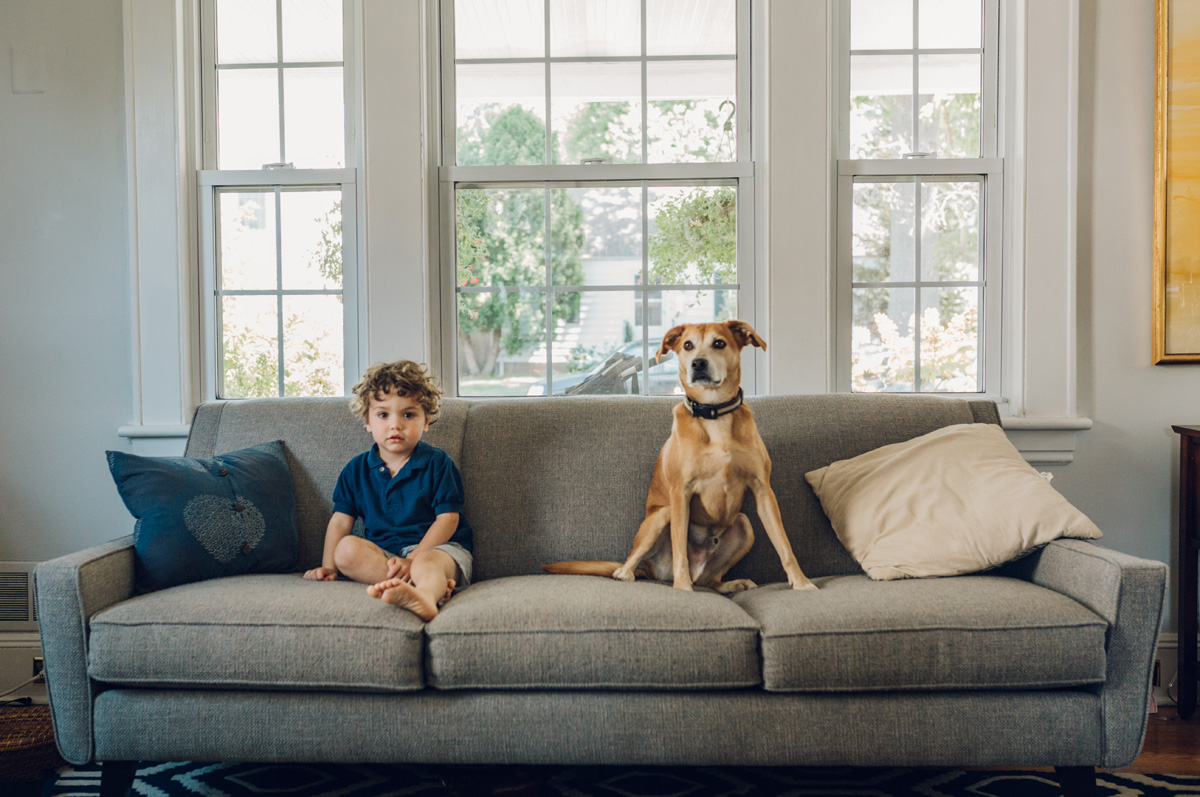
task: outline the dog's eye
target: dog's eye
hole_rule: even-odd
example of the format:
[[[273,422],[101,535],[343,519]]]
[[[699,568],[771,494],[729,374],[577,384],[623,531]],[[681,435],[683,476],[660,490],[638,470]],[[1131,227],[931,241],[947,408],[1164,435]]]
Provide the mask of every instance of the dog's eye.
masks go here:
[[[683,345],[684,350],[689,351],[694,350],[694,344],[690,341],[686,341]]]
[[[720,339],[718,339],[713,342],[713,348],[718,349],[722,349],[726,347],[726,342]]]

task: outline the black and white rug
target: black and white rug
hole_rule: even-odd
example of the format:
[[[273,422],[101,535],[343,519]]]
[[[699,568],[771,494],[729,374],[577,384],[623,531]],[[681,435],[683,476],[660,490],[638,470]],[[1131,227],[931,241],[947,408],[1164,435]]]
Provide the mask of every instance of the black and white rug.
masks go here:
[[[930,797],[1057,797],[1061,792],[1052,772],[892,768],[643,767],[557,766],[440,766],[302,764],[174,763],[147,764],[139,768],[133,794],[145,797],[247,797],[252,794],[285,797],[473,797],[480,794],[513,797],[813,797],[832,794],[841,797],[887,797],[891,795]],[[1200,794],[1200,776],[1151,775],[1099,773],[1098,796],[1177,797]],[[100,774],[98,765],[62,769],[45,786],[42,797],[91,797],[99,794]]]

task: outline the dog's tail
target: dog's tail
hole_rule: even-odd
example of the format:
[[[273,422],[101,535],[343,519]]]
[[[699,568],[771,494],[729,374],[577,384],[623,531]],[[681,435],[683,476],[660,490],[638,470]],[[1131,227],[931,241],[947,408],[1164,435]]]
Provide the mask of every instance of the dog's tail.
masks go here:
[[[613,561],[562,561],[540,565],[545,570],[554,574],[581,575],[592,575],[612,578],[613,573],[624,563]],[[639,577],[647,577],[643,567],[639,567],[635,574]]]

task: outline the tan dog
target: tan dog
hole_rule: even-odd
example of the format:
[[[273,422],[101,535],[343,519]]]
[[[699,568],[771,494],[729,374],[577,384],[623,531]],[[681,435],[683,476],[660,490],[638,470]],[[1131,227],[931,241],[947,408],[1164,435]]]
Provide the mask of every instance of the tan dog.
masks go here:
[[[747,488],[754,494],[760,517],[793,589],[817,589],[801,570],[784,531],[777,500],[770,486],[771,463],[749,407],[743,404],[740,384],[741,350],[748,345],[767,347],[750,325],[740,321],[676,326],[667,332],[655,359],[660,362],[669,350],[677,354],[685,401],[674,408],[672,432],[658,456],[647,499],[646,515],[636,535],[631,553],[624,563],[575,561],[542,565],[550,573],[603,575],[630,582],[637,576],[665,581],[670,573],[675,589],[691,590],[694,584],[726,593],[757,587],[750,579],[723,581],[726,572],[749,552],[755,536],[748,518],[740,511]]]

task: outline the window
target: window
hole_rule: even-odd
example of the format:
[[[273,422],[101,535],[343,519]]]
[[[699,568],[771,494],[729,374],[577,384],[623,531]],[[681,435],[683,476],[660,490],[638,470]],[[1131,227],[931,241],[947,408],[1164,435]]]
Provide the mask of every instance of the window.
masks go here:
[[[223,398],[342,395],[357,369],[355,279],[355,170],[349,167],[347,126],[346,13],[340,0],[205,0],[201,14],[203,152],[200,185],[203,317],[205,327],[204,378],[208,395]]]
[[[745,0],[447,0],[442,5],[442,321],[444,378],[459,396],[618,393],[664,394],[678,391],[675,362],[652,363],[665,329],[682,322],[751,318],[753,278],[753,168],[749,151],[749,2]]]
[[[837,238],[837,387],[842,391],[1000,394],[1000,289],[1003,162],[997,155],[998,58],[999,0],[846,0],[840,7],[841,36]]]

